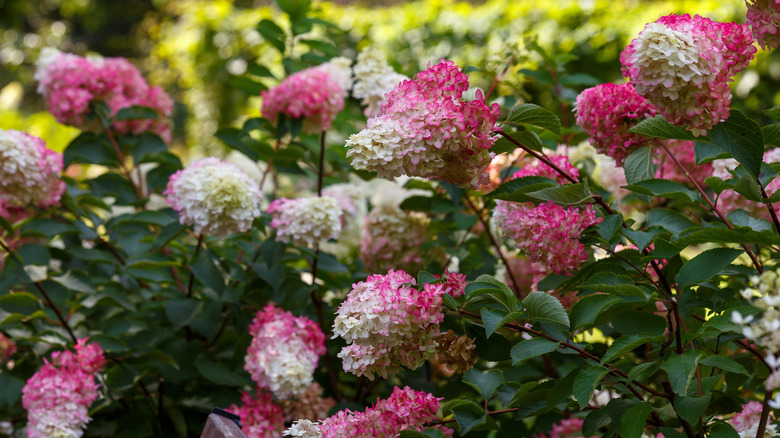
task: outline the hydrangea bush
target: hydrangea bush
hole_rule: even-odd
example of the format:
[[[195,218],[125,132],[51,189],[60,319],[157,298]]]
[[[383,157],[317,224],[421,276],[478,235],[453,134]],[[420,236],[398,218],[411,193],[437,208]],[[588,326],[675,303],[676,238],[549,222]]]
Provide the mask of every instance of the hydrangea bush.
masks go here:
[[[150,85],[129,60],[44,51],[36,76],[44,103],[56,118],[83,131],[61,154],[46,148],[46,139],[7,129],[0,135],[0,435],[40,437],[124,436],[198,436],[213,406],[237,414],[247,437],[628,437],[773,437],[780,403],[780,221],[777,207],[780,107],[766,108],[761,125],[734,106],[729,84],[759,51],[777,46],[778,2],[748,0],[744,24],[715,22],[706,17],[669,14],[645,26],[619,56],[626,82],[599,84],[568,68],[570,57],[545,51],[530,38],[524,45],[542,60],[534,72],[525,57],[506,56],[505,69],[485,84],[470,80],[471,69],[446,59],[420,59],[421,70],[400,72],[378,46],[336,47],[326,37],[339,26],[310,16],[307,2],[278,1],[285,18],[257,24],[264,43],[282,59],[281,66],[256,63],[240,85],[256,87],[261,115],[216,133],[234,158],[188,158],[170,147],[172,97]],[[519,67],[548,91],[549,100],[529,103],[508,84]]]

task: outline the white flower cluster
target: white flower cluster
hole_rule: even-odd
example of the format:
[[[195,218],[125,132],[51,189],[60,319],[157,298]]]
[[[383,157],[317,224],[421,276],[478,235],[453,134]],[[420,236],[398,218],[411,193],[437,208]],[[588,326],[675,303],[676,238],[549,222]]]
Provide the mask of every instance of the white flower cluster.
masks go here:
[[[302,419],[294,422],[288,429],[283,432],[283,436],[287,436],[305,438],[322,438],[322,434],[318,425],[318,424],[306,419]]]
[[[281,198],[272,202],[267,211],[272,215],[271,227],[275,228],[277,233],[276,240],[281,241],[287,241],[291,239],[296,245],[313,247],[323,240],[337,238],[342,228],[341,219],[342,211],[337,200],[331,197],[311,197],[292,199]]]
[[[743,298],[749,301],[752,306],[762,311],[760,318],[751,315],[744,316],[737,311],[733,311],[731,315],[732,322],[740,326],[744,336],[763,348],[765,355],[764,361],[774,370],[765,383],[770,392],[780,387],[780,270],[768,270],[757,276],[753,276],[750,280],[752,286],[745,289],[740,292]],[[780,393],[770,403],[775,409],[780,408]]]
[[[273,343],[273,355],[266,352],[255,351],[254,357],[250,357],[250,353],[247,354],[247,362],[251,361],[257,369],[262,370],[263,375],[261,380],[268,389],[279,399],[286,399],[300,395],[312,383],[313,377],[312,372],[316,367],[318,360],[318,356],[309,350],[303,341],[293,338],[280,342]]]
[[[385,95],[403,81],[410,79],[402,74],[396,73],[388,63],[382,52],[372,47],[368,47],[359,54],[354,68],[355,82],[352,93],[355,98],[362,99],[361,103],[365,106],[364,114],[369,118],[378,115]]]
[[[317,68],[327,73],[337,84],[344,94],[345,99],[352,86],[353,82],[351,64],[351,60],[345,57],[336,57],[323,64],[319,65]]]
[[[245,232],[250,228],[254,219],[260,215],[259,204],[263,198],[258,185],[236,166],[212,157],[200,160],[171,176],[165,192],[166,200],[179,214],[181,223],[194,226],[195,232],[220,237],[225,237],[236,232]]]
[[[367,186],[361,182],[335,184],[327,187],[323,191],[323,196],[334,198],[342,211],[341,220],[342,229],[336,242],[323,242],[322,249],[337,256],[339,259],[347,256],[360,246],[363,219],[367,213]]]

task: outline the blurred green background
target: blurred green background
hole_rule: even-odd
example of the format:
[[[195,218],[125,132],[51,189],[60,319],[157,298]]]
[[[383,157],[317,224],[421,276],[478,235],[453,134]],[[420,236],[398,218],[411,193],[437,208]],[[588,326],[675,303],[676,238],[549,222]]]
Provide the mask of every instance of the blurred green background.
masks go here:
[[[89,53],[130,58],[144,73],[150,82],[167,90],[177,102],[174,118],[174,146],[182,150],[197,150],[199,154],[218,154],[222,148],[213,135],[218,129],[239,125],[244,119],[259,115],[260,97],[232,86],[230,80],[247,75],[255,64],[265,65],[280,79],[284,74],[279,53],[254,27],[265,17],[285,28],[287,19],[271,2],[244,0],[0,0],[0,128],[24,129],[47,140],[52,148],[62,149],[78,131],[58,124],[45,111],[42,99],[36,93],[33,78],[37,56],[42,48],[50,46],[82,55]],[[306,36],[332,43],[338,51],[324,56],[342,55],[354,59],[358,51],[371,43],[383,50],[399,71],[410,76],[439,58],[449,58],[465,68],[471,65],[488,66],[482,70],[470,71],[472,84],[486,89],[496,73],[511,61],[513,65],[494,96],[510,96],[554,108],[553,97],[538,84],[549,79],[538,52],[529,49],[529,41],[535,41],[551,56],[569,58],[568,73],[583,73],[583,81],[568,91],[571,95],[598,82],[622,81],[618,53],[649,22],[669,13],[697,13],[715,20],[744,22],[745,6],[743,1],[656,0],[561,0],[542,2],[535,0],[468,2],[438,0],[411,2],[313,2],[312,15],[336,24],[339,28]],[[750,68],[742,72],[733,83],[734,105],[760,118],[760,110],[779,104],[780,57],[760,50]],[[267,87],[275,85],[275,79],[262,78]],[[313,64],[313,57],[300,59]]]

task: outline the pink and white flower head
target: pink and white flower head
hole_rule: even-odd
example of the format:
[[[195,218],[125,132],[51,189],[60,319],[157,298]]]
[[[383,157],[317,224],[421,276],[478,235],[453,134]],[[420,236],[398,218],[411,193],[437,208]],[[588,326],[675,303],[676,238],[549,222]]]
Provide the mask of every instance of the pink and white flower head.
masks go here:
[[[355,82],[352,94],[356,99],[361,99],[361,104],[365,106],[364,113],[367,117],[373,117],[380,114],[382,104],[385,100],[385,95],[404,81],[410,79],[406,76],[395,72],[381,52],[373,47],[366,47],[358,56],[354,68]]]
[[[338,310],[333,329],[334,337],[342,337],[348,344],[337,356],[343,360],[343,369],[358,376],[364,375],[373,381],[376,373],[385,378],[403,368],[416,369],[436,353],[436,339],[439,333],[439,323],[443,320],[442,295],[449,293],[455,296],[462,295],[466,280],[457,274],[455,280],[433,284],[429,283],[418,289],[414,278],[403,271],[390,271],[385,275],[372,275],[364,282],[355,283]]]
[[[352,158],[352,164],[355,168],[376,171],[380,177],[393,177],[405,175],[440,179],[466,187],[477,188],[488,181],[488,175],[485,170],[493,157],[489,151],[495,140],[496,121],[500,114],[499,104],[488,106],[481,91],[477,91],[475,100],[468,102],[462,101],[462,95],[468,88],[468,78],[453,62],[444,60],[419,73],[414,79],[405,81],[384,96],[386,100],[379,115],[369,120],[367,128],[349,138],[345,144],[349,149],[347,156]]]
[[[590,137],[590,142],[597,151],[611,157],[622,165],[624,158],[637,146],[647,141],[647,136],[626,132],[643,119],[653,117],[656,113],[650,104],[636,92],[630,83],[617,84],[605,83],[585,90],[577,96],[575,103],[576,117],[576,122]]]
[[[780,1],[776,0],[746,0],[747,12],[747,20],[752,30],[752,34],[763,50],[768,46],[774,50],[780,46]]]
[[[283,415],[281,407],[274,403],[270,393],[265,392],[256,388],[254,397],[249,391],[243,391],[241,398],[241,406],[231,405],[227,410],[232,413],[239,416],[242,426],[242,430],[247,437],[260,438],[279,438],[284,425]]]
[[[572,417],[560,421],[552,426],[552,430],[547,435],[543,434],[537,434],[535,438],[555,438],[582,437],[582,428],[584,421],[582,418]]]
[[[597,218],[590,204],[581,209],[573,206],[563,207],[549,202],[541,205],[522,204],[516,209],[510,212],[502,226],[505,234],[515,240],[517,248],[523,251],[537,272],[562,273],[576,269],[587,260],[587,252],[583,244],[578,241],[585,228],[601,222],[603,218]]]
[[[41,139],[16,130],[0,130],[0,196],[2,200],[1,209],[37,207],[46,208],[57,204],[65,190],[65,183],[60,179],[63,166],[62,155],[47,148],[45,142]]]
[[[222,237],[238,232],[245,232],[251,227],[253,220],[261,214],[258,206],[262,199],[262,194],[257,183],[244,173],[235,165],[221,161],[217,158],[212,157],[196,161],[184,169],[178,171],[171,176],[164,194],[166,201],[179,215],[180,223],[187,225],[192,225],[196,233]]]
[[[51,362],[44,360],[44,364],[27,382],[22,391],[22,403],[28,413],[27,436],[31,438],[46,438],[54,436],[81,437],[89,419],[88,410],[98,396],[98,386],[93,375],[101,370],[105,362],[102,349],[96,344],[85,345],[87,339],[81,339],[76,346],[76,353],[65,351],[52,354]]]
[[[734,415],[731,420],[732,425],[741,438],[756,438],[762,410],[762,403],[755,401],[750,401],[745,405],[740,413]],[[767,423],[764,437],[757,438],[773,438],[777,433],[777,426],[770,421]]]
[[[363,222],[363,232],[360,244],[360,258],[368,272],[373,273],[385,272],[394,268],[415,273],[424,267],[430,251],[424,250],[421,245],[429,238],[429,227],[430,221],[427,216],[419,212],[405,211],[392,204],[384,204],[376,207],[366,216]]]
[[[272,201],[267,211],[272,217],[270,226],[276,230],[276,241],[288,242],[292,240],[295,245],[315,247],[320,241],[337,238],[341,230],[341,221],[342,211],[337,200],[330,196],[290,199],[282,198]]]
[[[691,183],[685,173],[687,172],[696,182],[702,182],[707,177],[712,176],[713,168],[711,163],[696,164],[695,149],[695,142],[691,141],[677,140],[664,140],[665,144],[685,170],[681,170],[666,153],[662,153],[655,160],[659,165],[655,177],[674,181],[679,183],[687,185]]]
[[[313,380],[313,374],[317,366],[319,355],[325,353],[325,336],[318,325],[306,317],[296,317],[289,312],[269,304],[263,310],[259,311],[248,329],[253,338],[245,357],[245,368],[259,387],[270,390],[277,399],[284,399],[297,396],[303,393]]]
[[[262,113],[264,117],[275,123],[281,113],[296,120],[303,117],[303,131],[309,133],[315,133],[327,130],[331,125],[337,114],[344,108],[345,100],[351,86],[351,78],[350,61],[342,56],[321,65],[309,68],[293,74],[288,77],[280,84],[272,89],[260,92],[263,100]]]
[[[728,118],[731,93],[728,84],[733,76],[748,65],[757,50],[752,44],[753,39],[748,25],[744,24],[714,22],[698,15],[692,18],[688,14],[665,16],[653,23],[647,24],[645,28],[620,55],[623,73],[627,76],[639,95],[643,97],[672,124],[686,127],[695,135],[703,135],[716,124]]]
[[[301,420],[293,424],[291,428],[284,432],[284,436],[311,438],[339,438],[343,437],[364,438],[394,438],[400,436],[400,432],[404,430],[422,431],[427,423],[437,420],[435,413],[439,408],[439,399],[428,393],[413,390],[408,387],[401,388],[395,387],[391,396],[384,400],[377,400],[376,404],[362,412],[356,412],[346,409],[318,423],[313,423],[307,420]],[[452,435],[452,430],[441,428],[447,437]]]
[[[60,123],[71,125],[83,130],[89,130],[94,127],[88,121],[86,116],[92,114],[91,101],[102,101],[107,105],[112,115],[116,115],[121,109],[137,105],[153,109],[158,114],[158,120],[149,119],[118,121],[112,126],[119,132],[129,134],[139,134],[143,132],[153,132],[159,135],[166,141],[170,141],[170,128],[165,119],[171,116],[174,102],[160,87],[150,87],[137,68],[124,58],[86,58],[48,48],[43,50],[38,61],[34,78],[38,81],[37,91],[44,97],[49,110]]]

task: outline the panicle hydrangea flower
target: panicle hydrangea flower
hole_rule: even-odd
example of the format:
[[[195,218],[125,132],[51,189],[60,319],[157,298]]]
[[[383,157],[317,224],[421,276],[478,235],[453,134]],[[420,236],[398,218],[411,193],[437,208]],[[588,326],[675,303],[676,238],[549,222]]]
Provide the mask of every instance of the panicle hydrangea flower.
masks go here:
[[[575,417],[570,417],[572,418],[564,419],[553,425],[549,434],[537,434],[535,438],[553,438],[582,437],[582,427],[584,423],[583,419]]]
[[[768,46],[774,50],[780,46],[780,1],[776,0],[746,0],[747,12],[747,20],[752,30],[752,34],[763,50]]]
[[[645,28],[620,55],[623,73],[635,88],[638,94],[642,96],[672,124],[686,127],[695,135],[705,135],[707,130],[728,117],[731,94],[728,83],[735,74],[747,66],[757,50],[752,44],[753,39],[748,26],[734,23],[718,23],[697,15],[692,18],[688,14],[665,16],[653,23],[647,24]]]
[[[262,194],[258,185],[235,165],[221,161],[217,158],[212,157],[199,160],[173,174],[170,178],[164,193],[166,200],[179,215],[181,224],[193,225],[195,232],[220,237],[225,237],[236,232],[245,232],[250,228],[254,219],[261,215],[258,206],[262,199]]]
[[[16,352],[17,348],[14,342],[3,334],[0,332],[0,366],[4,365],[10,358]],[[2,264],[0,262],[0,269],[2,268]]]
[[[285,436],[312,438],[339,438],[343,437],[360,438],[394,438],[400,436],[400,432],[404,430],[422,431],[426,424],[438,419],[435,414],[439,407],[439,399],[428,393],[413,390],[408,387],[401,388],[395,387],[391,396],[383,400],[377,400],[376,404],[362,412],[354,412],[348,409],[343,410],[317,424],[307,420],[297,421],[291,428],[284,432]],[[448,436],[452,436],[452,430],[445,428],[440,428]]]
[[[113,125],[117,131],[129,134],[139,134],[147,131],[157,133],[166,141],[170,141],[170,129],[168,123],[162,120],[172,115],[173,101],[160,87],[150,87],[137,68],[124,58],[86,58],[48,48],[43,50],[38,62],[34,78],[38,81],[37,91],[44,97],[49,110],[60,123],[71,125],[83,130],[98,127],[89,125],[86,115],[91,114],[90,102],[96,100],[104,102],[108,107],[112,115],[116,115],[121,109],[137,105],[154,109],[160,120],[147,119],[119,121]]]
[[[415,278],[403,271],[390,271],[385,275],[371,275],[366,281],[354,284],[346,299],[339,307],[333,329],[334,337],[342,337],[348,344],[337,356],[343,360],[343,370],[359,376],[364,375],[373,380],[375,373],[387,379],[388,373],[395,373],[403,366],[414,370],[435,354],[437,344],[435,339],[439,334],[439,324],[443,319],[442,296],[448,293],[456,297],[463,294],[465,286],[465,277],[459,274],[449,274],[445,282],[425,284],[421,290],[417,288]]]
[[[484,172],[493,157],[489,150],[496,139],[492,134],[500,112],[499,104],[487,105],[481,91],[477,91],[475,100],[468,102],[461,101],[462,95],[468,88],[468,78],[452,61],[443,61],[419,73],[414,79],[405,81],[386,94],[381,113],[368,121],[367,128],[351,136],[346,143],[353,167],[376,171],[379,177],[393,177],[405,175],[440,179],[466,187],[477,188],[488,181],[488,175]]]
[[[755,401],[750,401],[745,405],[740,413],[734,415],[731,420],[731,424],[738,433],[741,438],[757,438],[758,427],[762,410],[762,403]],[[766,426],[764,437],[758,438],[771,438],[775,436],[777,432],[777,426],[769,421]]]
[[[575,269],[587,260],[587,253],[584,246],[578,239],[584,229],[590,226],[601,222],[603,218],[597,218],[590,204],[582,209],[572,206],[565,208],[550,202],[536,206],[522,204],[516,209],[510,212],[502,226],[506,235],[515,239],[517,248],[522,250],[538,272],[561,273]]]
[[[628,130],[645,118],[653,117],[656,113],[652,106],[641,96],[636,91],[630,83],[617,84],[605,83],[585,90],[577,96],[575,103],[576,122],[590,137],[590,142],[598,152],[609,156],[622,165],[625,158],[635,147],[647,141],[647,137],[640,134],[629,133]]]
[[[301,395],[312,382],[319,356],[325,353],[325,336],[317,324],[305,317],[295,317],[289,312],[269,304],[263,310],[259,311],[248,329],[253,338],[245,357],[245,368],[259,387],[269,389],[279,400]]]
[[[628,185],[623,167],[617,165],[614,159],[605,155],[598,155],[595,160],[596,165],[592,174],[593,179],[602,187],[613,195],[616,201],[620,201],[631,193],[630,191],[621,187]]]
[[[437,255],[430,250],[423,249],[422,245],[429,237],[429,226],[430,220],[423,213],[411,211],[405,211],[392,204],[386,204],[375,207],[365,218],[363,224],[363,232],[360,244],[360,258],[368,272],[375,273],[381,273],[393,268],[415,273],[424,267],[427,260]]]
[[[666,140],[665,143],[669,150],[673,152],[678,162],[683,166],[693,179],[699,182],[703,182],[705,178],[711,176],[713,172],[713,168],[711,163],[706,163],[697,165],[695,155],[695,142],[691,141],[677,140]],[[659,166],[656,172],[656,178],[661,178],[688,185],[690,183],[684,172],[668,156],[664,151],[656,161]]]
[[[232,413],[239,416],[242,426],[242,430],[247,437],[256,438],[280,438],[284,423],[282,408],[275,404],[270,393],[263,392],[262,390],[256,388],[254,396],[249,391],[243,391],[241,398],[241,406],[231,405],[227,410]]]
[[[80,339],[76,346],[76,353],[69,351],[52,353],[51,362],[44,360],[44,364],[27,382],[22,391],[22,403],[28,413],[27,436],[31,438],[46,438],[54,436],[71,437],[81,437],[89,419],[88,409],[98,396],[98,386],[95,382],[94,374],[100,371],[105,363],[102,349],[96,344],[86,345],[86,339]]]
[[[340,218],[341,226],[341,231],[335,243],[322,241],[321,248],[326,251],[333,254],[339,258],[343,258],[353,253],[359,247],[362,234],[362,224],[367,212],[366,187],[359,183],[340,183],[326,187],[322,192],[323,196],[335,198],[342,213]]]
[[[401,83],[409,78],[402,74],[396,73],[388,63],[383,53],[373,47],[367,47],[358,55],[354,70],[355,82],[352,94],[355,98],[362,99],[361,104],[365,106],[364,113],[367,117],[373,117],[380,114],[385,95]]]
[[[270,226],[276,230],[276,240],[286,242],[292,240],[295,245],[315,247],[320,241],[337,238],[342,228],[341,218],[342,211],[337,200],[331,197],[325,196],[321,197],[309,197],[293,199],[281,198],[274,200],[266,211],[272,216]]]
[[[10,217],[10,208],[20,208],[37,207],[46,208],[57,204],[65,190],[65,184],[60,178],[63,166],[62,154],[58,153],[47,148],[43,140],[20,131],[0,129],[0,200],[0,210],[6,210],[2,217]]]
[[[351,86],[350,60],[342,57],[332,59],[326,63],[300,71],[289,76],[277,86],[269,90],[262,91],[261,96],[263,100],[262,113],[264,117],[275,123],[281,113],[295,119],[304,118],[303,131],[310,133],[315,133],[327,130],[331,125],[337,114],[344,108],[345,100]]]
[[[766,204],[749,200],[732,189],[726,189],[719,195],[717,205],[725,214],[737,209],[743,209],[751,215],[762,218],[770,219],[770,215],[767,208]],[[739,164],[736,160],[732,159],[717,160],[712,162],[712,175],[727,181],[735,177],[729,171],[736,169]],[[776,163],[780,162],[780,148],[774,148],[765,152],[763,158],[763,162],[768,163]],[[769,197],[778,190],[780,190],[780,178],[775,178],[766,185],[765,189]],[[780,215],[780,205],[772,204],[776,213]]]

